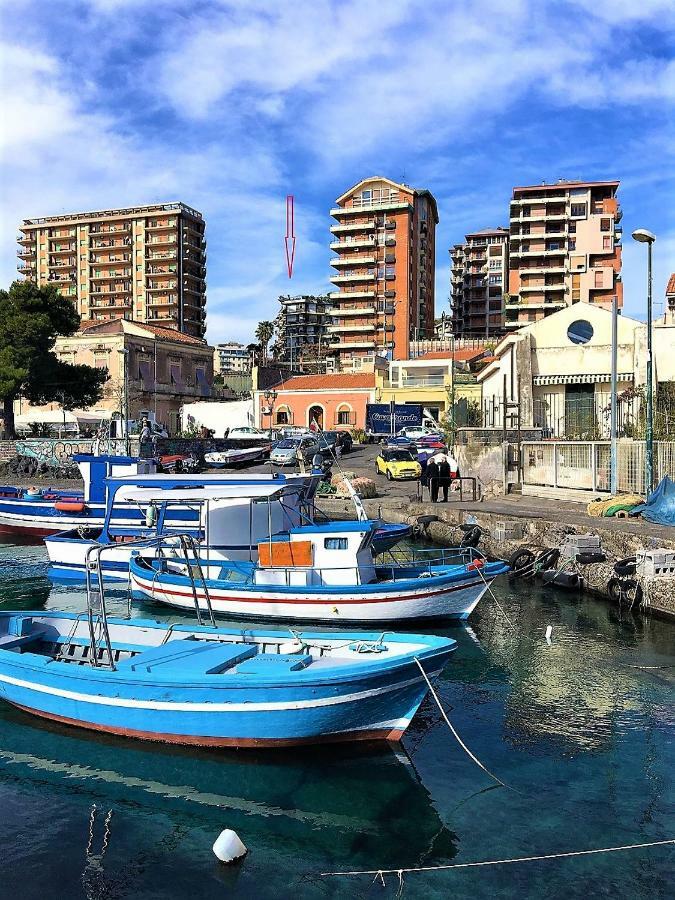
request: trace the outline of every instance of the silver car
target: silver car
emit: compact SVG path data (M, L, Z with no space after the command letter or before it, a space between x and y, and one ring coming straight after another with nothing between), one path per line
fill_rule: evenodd
M272 450L270 454L270 460L273 464L281 466L292 465L298 462L300 454L306 462L310 462L314 455L318 450L318 441L313 437L308 437L290 438L286 438L280 441Z

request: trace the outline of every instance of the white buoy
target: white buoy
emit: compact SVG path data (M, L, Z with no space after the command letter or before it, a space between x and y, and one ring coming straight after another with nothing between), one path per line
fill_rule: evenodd
M551 625L547 625L545 634L545 638L548 645L551 645L552 627Z
M225 829L220 833L213 846L213 851L216 857L223 863L231 863L241 858L248 852L246 847L233 830Z

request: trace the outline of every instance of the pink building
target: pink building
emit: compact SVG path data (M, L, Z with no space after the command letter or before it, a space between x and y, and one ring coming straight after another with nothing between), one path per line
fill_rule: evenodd
M274 388L276 396L272 402L265 398L265 391L255 390L255 413L259 427L270 427L270 420L273 427L293 426L310 427L313 421L321 430L344 429L365 429L366 417L366 404L375 402L375 374L367 373L295 376Z

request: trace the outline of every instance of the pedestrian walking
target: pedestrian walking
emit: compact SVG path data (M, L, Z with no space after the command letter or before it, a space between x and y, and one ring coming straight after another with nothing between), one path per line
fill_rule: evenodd
M443 493L443 502L448 502L448 493L451 481L451 469L446 457L438 464L439 480L439 485Z
M438 502L439 482L439 467L433 458L432 458L427 465L426 470L426 475L429 486L431 502Z

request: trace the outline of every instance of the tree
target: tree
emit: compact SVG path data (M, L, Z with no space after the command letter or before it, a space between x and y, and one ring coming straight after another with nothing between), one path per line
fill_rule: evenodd
M268 320L264 320L259 323L255 333L255 335L262 347L263 360L267 360L267 353L268 345L274 334L274 323Z
M6 431L10 437L14 437L14 401L22 395L32 402L43 403L59 400L65 408L72 409L79 405L90 405L100 399L103 385L107 379L107 371L83 365L73 365L60 361L52 351L57 337L74 335L80 324L80 318L72 302L51 285L40 287L29 281L15 281L7 290L0 290L0 394Z

